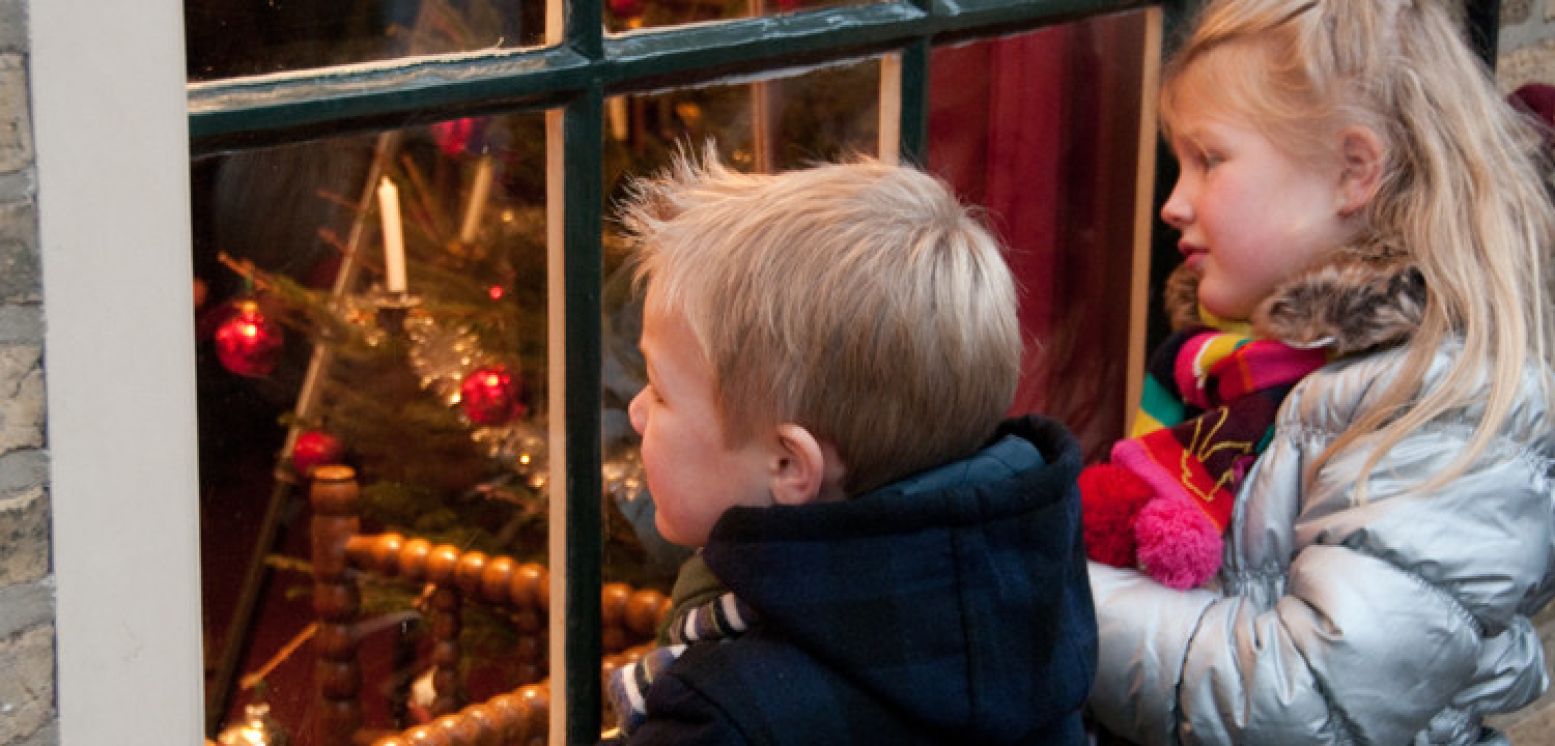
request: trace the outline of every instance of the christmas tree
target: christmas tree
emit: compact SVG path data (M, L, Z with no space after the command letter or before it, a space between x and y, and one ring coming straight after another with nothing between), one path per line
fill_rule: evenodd
M199 328L214 364L201 379L202 471L216 472L243 458L265 460L284 514L298 510L308 470L329 461L351 464L361 477L365 531L395 531L526 561L546 561L549 500L547 350L546 139L542 114L533 112L447 120L388 132L229 154L196 163L197 202L197 272L210 295ZM685 146L713 139L725 161L743 169L779 169L875 148L876 111L857 102L875 100L880 66L865 62L814 71L796 83L778 80L607 99L602 175L609 201L620 195L632 177L652 174ZM644 382L637 342L639 312L623 242L607 224L603 242L603 462L605 579L667 590L683 552L655 536L626 405ZM751 14L749 4L610 4L607 26L615 30ZM401 32L418 49L437 52L470 47L459 37L478 25L447 3L423 3L422 21ZM306 556L260 530L256 549L293 597L308 593ZM505 618L476 616L466 622L466 649L477 659L501 660L514 640ZM404 607L420 589L387 585L372 588L363 601L368 613ZM237 624L266 624L262 607ZM261 660L281 645L255 642ZM231 467L232 480L256 475Z

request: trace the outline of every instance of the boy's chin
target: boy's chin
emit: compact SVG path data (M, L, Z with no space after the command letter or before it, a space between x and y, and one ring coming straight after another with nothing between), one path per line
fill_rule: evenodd
M673 526L669 525L664 521L662 513L656 513L655 518L655 527L660 536L669 543L688 549L696 549L706 544L706 536L699 541L695 541L695 537L687 537Z

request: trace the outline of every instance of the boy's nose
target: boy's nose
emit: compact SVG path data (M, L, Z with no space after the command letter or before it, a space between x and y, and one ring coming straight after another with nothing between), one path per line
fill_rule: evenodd
M646 425L646 406L644 399L646 392L646 388L644 388L629 402L628 411L630 422L633 428L639 435L643 435Z

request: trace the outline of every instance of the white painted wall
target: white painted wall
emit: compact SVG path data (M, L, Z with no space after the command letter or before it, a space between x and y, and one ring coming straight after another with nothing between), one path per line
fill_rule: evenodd
M63 744L199 744L201 740L202 664L199 606L197 469L187 141L181 3L173 0L31 0L30 6L32 87L41 254L43 259L48 401L48 448L51 455L54 565L57 579L57 687Z

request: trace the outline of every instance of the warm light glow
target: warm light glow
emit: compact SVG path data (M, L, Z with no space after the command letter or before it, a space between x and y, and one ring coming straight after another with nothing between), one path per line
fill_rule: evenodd
M505 294L505 289L499 285L493 285L488 290L488 294L491 300L495 301L501 299Z
M258 326L253 323L244 323L240 325L240 333L246 337L256 337L259 332Z
M487 374L486 381L487 386L494 387L501 385L502 379L500 375L495 373Z

